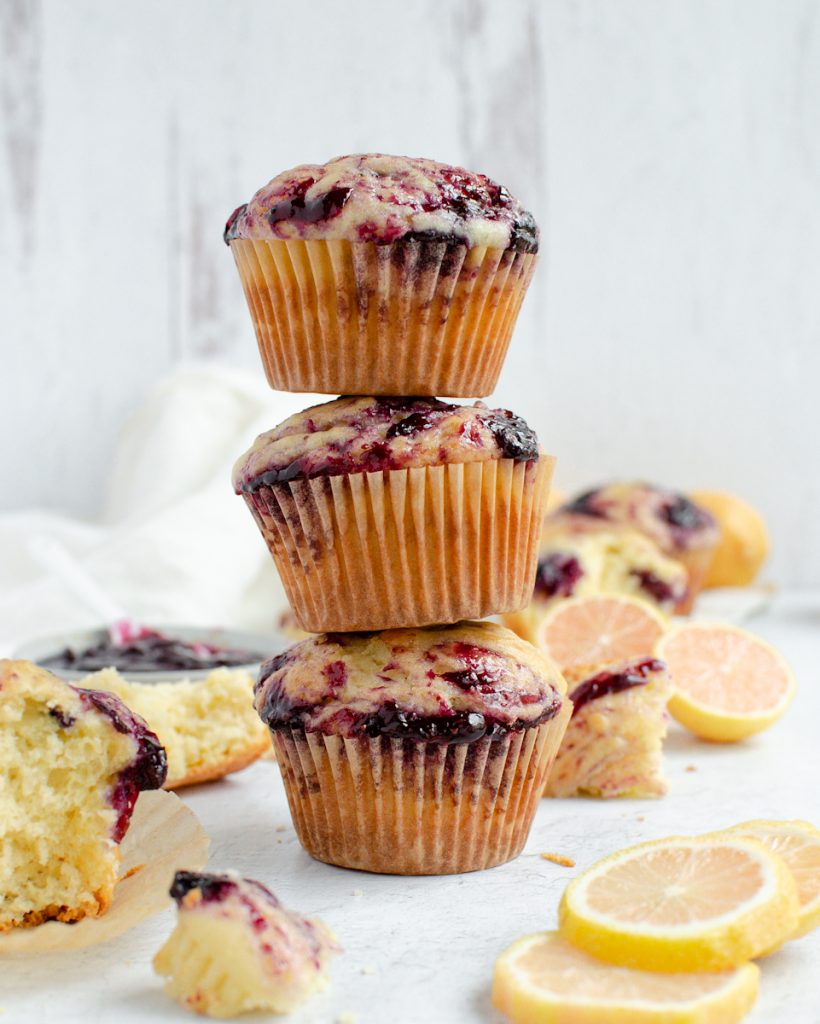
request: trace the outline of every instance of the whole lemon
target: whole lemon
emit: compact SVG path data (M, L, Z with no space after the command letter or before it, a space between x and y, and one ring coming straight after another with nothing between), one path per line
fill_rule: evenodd
M701 490L690 493L692 500L712 513L721 527L721 538L713 557L704 586L708 588L726 586L746 586L755 579L769 551L769 540L766 525L760 513L747 502L735 495L722 491Z

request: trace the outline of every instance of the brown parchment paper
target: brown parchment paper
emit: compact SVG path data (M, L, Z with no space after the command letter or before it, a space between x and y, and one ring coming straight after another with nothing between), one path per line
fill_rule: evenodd
M193 811L173 793L165 791L149 791L139 796L128 832L123 840L120 876L111 905L103 915L97 918L88 917L74 924L48 922L32 928L19 928L0 935L0 956L23 956L77 950L113 939L148 917L164 909L171 902L167 891L177 869L202 869L207 862L210 839Z

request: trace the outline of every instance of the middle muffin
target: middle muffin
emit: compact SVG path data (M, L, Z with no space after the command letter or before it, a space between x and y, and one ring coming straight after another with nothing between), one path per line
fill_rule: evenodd
M539 535L555 459L541 452L535 434L523 420L507 410L452 405L433 398L344 397L306 410L260 436L234 467L235 490L243 496L276 562L299 627L310 632L371 630L452 622L523 608L531 597L536 569Z

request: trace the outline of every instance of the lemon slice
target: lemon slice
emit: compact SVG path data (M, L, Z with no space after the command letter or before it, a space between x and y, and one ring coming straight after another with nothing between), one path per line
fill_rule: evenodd
M666 974L635 970L604 963L577 949L553 931L526 936L512 944L498 959L495 966L492 993L493 1004L515 1024L734 1024L742 1019L755 1002L758 989L759 969L749 962L731 971L716 973Z
M717 742L734 742L766 729L782 716L794 696L795 684L791 671L782 656L766 642L738 627L704 622L687 622L675 627L659 639L654 653L667 663L676 689L669 703L669 711L678 721L700 737Z
M537 630L537 645L546 651L562 668L612 662L639 656L649 656L667 626L666 621L658 611L646 602L636 598L604 594L566 599L548 611Z
M793 933L800 917L797 884L783 860L757 840L726 832L698 837L673 837L635 846L610 855L580 874L567 886L558 912L561 934L576 946L610 963L653 971L717 971L731 968L764 953Z
M796 881L800 906L797 928L788 938L797 938L820 926L820 830L805 821L782 821L752 820L734 826L727 831L752 837L758 840L783 859Z

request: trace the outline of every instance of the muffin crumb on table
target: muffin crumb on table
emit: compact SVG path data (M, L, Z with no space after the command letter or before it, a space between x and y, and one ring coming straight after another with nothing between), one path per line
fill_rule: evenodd
M572 858L561 854L549 852L542 852L540 855L542 859L560 866L569 867L574 867L576 863Z

